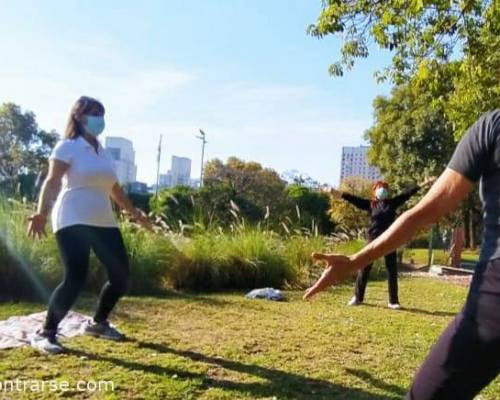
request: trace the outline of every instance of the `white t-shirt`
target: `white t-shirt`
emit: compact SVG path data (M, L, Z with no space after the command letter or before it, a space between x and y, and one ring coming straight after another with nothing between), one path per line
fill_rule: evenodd
M66 227L79 224L103 227L117 227L117 223L113 213L110 197L112 188L117 181L117 177L112 159L99 142L97 154L92 145L82 137L74 139L65 139L58 142L52 152L50 159L57 159L70 165L63 177L62 187L52 210L52 227L54 232Z

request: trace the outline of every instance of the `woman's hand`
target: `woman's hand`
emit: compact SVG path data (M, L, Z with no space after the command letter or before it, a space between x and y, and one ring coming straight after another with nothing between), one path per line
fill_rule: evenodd
M328 186L323 186L321 189L322 193L326 193L332 196L332 198L336 199L340 199L342 196L342 192L332 187Z
M342 255L313 253L312 258L317 261L323 261L327 263L326 268L321 276L315 284L306 290L303 299L306 300L329 287L329 286L338 284L349 278L356 270L354 263L347 257Z
M142 227L151 232L154 232L153 225L145 213L138 209L135 209L135 212L133 213L133 217Z
M116 204L126 213L132 216L132 218L144 228L150 232L154 232L153 226L148 218L145 213L141 210L135 207L125 193L118 182L116 182L112 189L111 193L111 197Z
M28 228L27 232L29 237L36 239L37 237L41 239L42 237L46 236L45 227L47 221L47 217L43 214L39 213L36 213L31 215L28 219L29 223L28 224Z

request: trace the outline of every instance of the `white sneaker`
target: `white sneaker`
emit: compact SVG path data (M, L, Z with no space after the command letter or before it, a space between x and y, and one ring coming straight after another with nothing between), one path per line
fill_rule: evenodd
M58 354L64 351L64 349L61 344L57 341L56 332L48 332L41 330L36 332L36 333L31 340L31 346L36 349L42 353L47 354Z
M401 305L398 303L388 303L388 308L395 310L399 310L401 309Z
M362 304L362 301L359 301L356 296L353 296L349 302L346 304L349 306L357 306Z
M107 321L102 322L98 323L91 321L85 328L84 333L87 335L104 339L115 341L122 341L125 339L125 335L120 332Z

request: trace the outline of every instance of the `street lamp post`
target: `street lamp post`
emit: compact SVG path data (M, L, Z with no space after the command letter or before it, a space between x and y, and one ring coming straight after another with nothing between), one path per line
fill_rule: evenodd
M162 141L162 135L160 135L159 143L158 147L157 160L157 170L156 183L155 200L158 201L159 182L160 170L161 151Z
M202 145L201 164L200 183L200 189L203 185L203 173L204 167L203 162L204 164L204 158L205 144L209 142L206 141L206 136L205 132L201 129L199 129L201 135L196 137L202 141Z

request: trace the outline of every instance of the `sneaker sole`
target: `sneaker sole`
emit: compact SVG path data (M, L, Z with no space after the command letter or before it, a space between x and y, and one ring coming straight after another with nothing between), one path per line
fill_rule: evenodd
M101 339L118 342L126 340L125 339L125 337L119 337L121 338L107 336L102 334L91 332L84 332L85 335L88 336Z
M32 345L31 343L31 347L40 353L44 355L55 355L60 354L65 352L65 348L61 348L60 350L52 351L48 351L35 345Z

